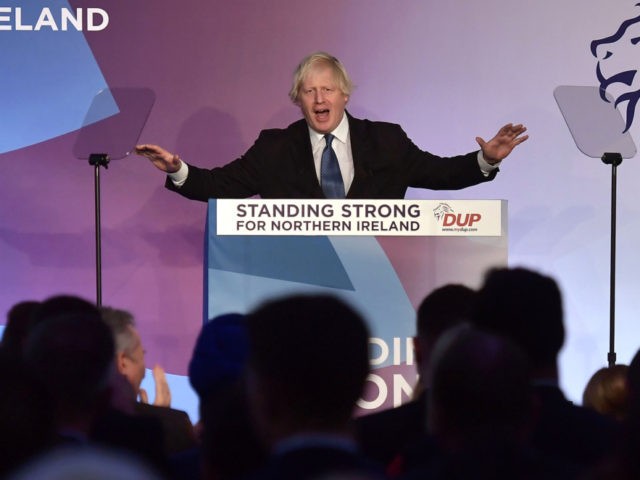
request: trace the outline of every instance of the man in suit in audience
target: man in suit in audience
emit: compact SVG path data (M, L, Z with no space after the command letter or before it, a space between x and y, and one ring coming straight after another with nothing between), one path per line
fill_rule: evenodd
M245 315L232 312L216 316L203 325L195 344L188 371L190 384L198 396L200 420L196 427L200 443L196 448L173 457L174 480L188 480L207 479L228 480L239 478L261 466L266 456L265 447L257 437L249 412L244 377L245 364L248 353L248 341Z
M536 401L539 409L537 413L538 419L534 426L532 441L533 446L546 455L570 462L579 468L587 468L595 464L613 448L617 427L613 421L591 410L575 405L566 398L559 386L558 356L564 342L565 333L561 292L554 279L535 271L524 268L497 268L489 271L478 294L477 305L472 322L479 328L511 339L523 349L530 359L532 367L532 379Z
M258 433L271 451L265 466L250 477L258 479L303 480L334 474L363 474L379 478L383 473L360 453L350 429L350 421L369 372L368 329L362 317L348 305L335 297L323 295L289 297L268 302L248 315L249 354L247 376L248 399Z
M404 480L433 479L527 479L564 480L575 478L575 470L561 462L552 461L530 447L529 435L533 412L533 404L529 360L521 348L510 339L482 331L465 324L451 329L438 341L434 352L427 424L429 435L406 452Z
M443 333L451 328L469 320L469 316L473 309L476 292L467 286L456 284L447 284L432 291L422 301L417 311L417 335L414 339L414 351L419 377L412 400L398 407L359 417L355 422L359 442L365 454L386 465L407 445L415 441L426 433L427 392L431 383L431 359L434 346Z
M289 97L300 108L304 118L283 129L263 130L254 144L243 156L220 168L203 169L182 161L178 156L156 145L148 144L136 146L136 152L149 158L158 169L168 174L166 187L188 198L205 201L211 198L242 198L258 195L264 198L300 198L403 199L408 187L451 190L463 188L494 179L500 163L514 148L528 138L522 125L507 124L489 141L476 137L481 150L462 155L445 158L423 151L413 143L399 125L355 118L345 110L352 91L352 83L344 67L338 59L324 52L317 52L306 57L297 67Z
M115 343L115 362L118 372L127 379L134 393L134 400L136 394L140 394L140 401L132 403L135 414L159 419L163 427L165 451L169 455L190 449L195 445L195 437L192 424L187 413L183 411L170 408L171 395L164 371L161 367L155 366L153 372L156 389L154 404L147 403L147 394L140 386L146 372L145 351L132 314L127 311L110 307L102 307L101 312L102 319L110 329Z

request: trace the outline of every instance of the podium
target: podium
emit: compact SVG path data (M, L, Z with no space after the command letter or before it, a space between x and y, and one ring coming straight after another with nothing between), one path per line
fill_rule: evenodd
M474 288L479 287L488 268L507 265L507 202L502 200L242 200L209 200L206 229L204 299L204 321L229 312L247 313L267 299L301 293L329 293L340 297L358 310L368 321L371 334L371 372L365 394L358 405L363 411L372 411L397 406L410 397L417 377L413 357L412 338L415 334L415 309L430 291L447 283L461 283Z

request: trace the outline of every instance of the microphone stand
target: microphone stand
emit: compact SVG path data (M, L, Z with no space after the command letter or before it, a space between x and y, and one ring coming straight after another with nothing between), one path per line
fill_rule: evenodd
M612 166L611 200L611 235L610 258L610 331L608 361L609 368L616 364L615 342L615 287L616 281L615 277L616 267L616 213L617 207L616 203L617 177L617 168L622 162L622 155L619 153L604 153L601 159L605 164Z
M110 160L108 154L91 154L88 161L90 165L94 166L95 219L96 275L96 306L102 307L102 296L101 247L101 237L100 184L100 167L108 168L108 164Z

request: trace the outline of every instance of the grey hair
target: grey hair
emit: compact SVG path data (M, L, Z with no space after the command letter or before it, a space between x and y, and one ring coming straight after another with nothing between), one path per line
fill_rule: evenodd
M114 339L115 345L116 353L123 352L126 354L131 354L135 345L135 339L131 333L131 328L135 328L135 321L133 316L129 311L108 307L101 307L101 316L103 320L110 328Z

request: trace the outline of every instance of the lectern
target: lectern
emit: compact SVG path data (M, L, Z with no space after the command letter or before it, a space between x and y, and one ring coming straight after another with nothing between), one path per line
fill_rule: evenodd
M207 215L204 308L204 321L227 312L248 312L266 299L297 293L330 293L341 297L361 312L368 321L371 333L371 354L372 374L369 379L367 391L359 404L363 410L376 410L398 405L410 396L416 377L411 338L415 335L415 309L428 292L447 283L461 283L475 288L479 286L488 267L507 265L507 205L505 200L265 200L245 199L241 200L210 200Z

